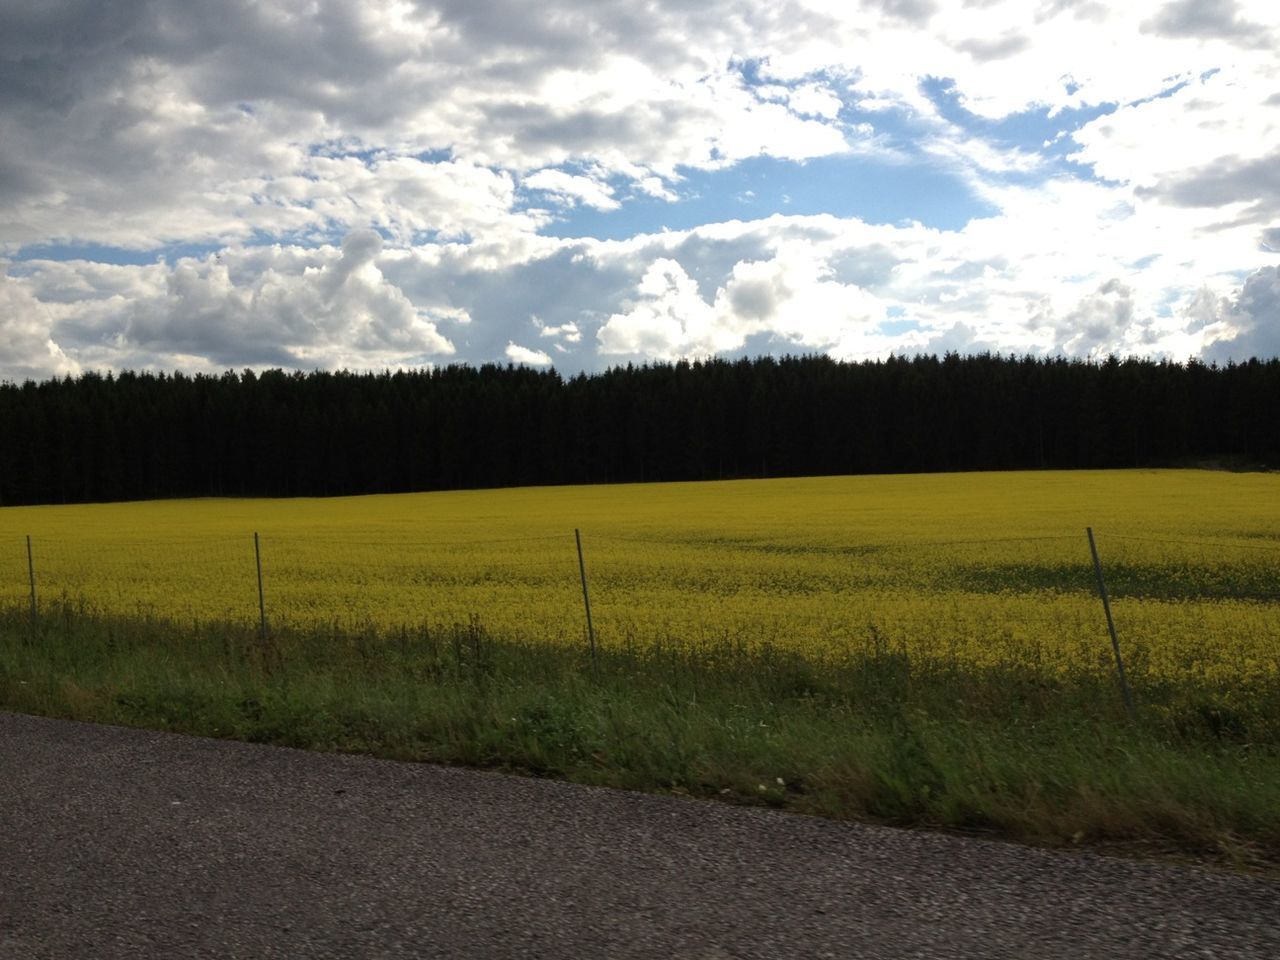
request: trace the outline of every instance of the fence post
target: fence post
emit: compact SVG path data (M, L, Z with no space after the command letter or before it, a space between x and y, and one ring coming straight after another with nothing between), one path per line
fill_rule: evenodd
M575 538L579 563L585 610L592 662L593 673L598 680L598 669L595 638L591 615L587 582L581 539L579 529L575 528Z
M1136 712L1131 692L1127 681L1103 575L1092 529L1088 526L1086 529L1099 591L1103 606L1116 662L1120 684L1127 712L1131 721L1136 721Z
M265 643L267 635L267 623L265 613L265 607L260 549L259 534L255 530L254 537L254 543L260 613L260 639Z
M26 535L26 539L30 592L30 616L33 627L37 620L37 598L31 539L30 535Z

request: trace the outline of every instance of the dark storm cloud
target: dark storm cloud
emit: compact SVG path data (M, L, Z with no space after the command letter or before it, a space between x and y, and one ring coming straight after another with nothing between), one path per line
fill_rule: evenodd
M855 250L844 252L831 260L830 267L833 277L841 283L854 285L876 292L880 291L888 284L893 270L901 261L901 253L884 244L877 243Z
M498 102L483 109L489 129L507 131L528 150L568 156L583 152L603 143L636 143L651 137L663 129L670 132L673 124L679 124L684 111L675 104L648 105L642 110L625 113L609 112L599 109L576 109L566 112L545 104L510 102Z
M957 44L957 49L967 53L977 61L985 62L1004 59L1021 52L1029 47L1031 42L1029 36L1011 32L995 38L971 38Z
M1261 268L1247 278L1236 300L1226 308L1224 319L1237 330L1232 338L1214 343L1205 352L1205 359L1221 362L1232 360L1240 361L1253 357L1280 357L1280 265Z
M1274 43L1274 33L1266 27L1242 18L1237 0L1176 0L1162 7L1154 17L1143 22L1142 27L1144 31L1168 37L1191 39L1222 39L1245 47L1266 48Z
M681 243L667 251L667 255L680 264L691 278L697 283L699 295L709 302L714 300L717 291L737 263L747 261L767 259L771 254L771 244L769 238L750 234L730 239L705 238L692 233Z
M1249 160L1233 157L1222 158L1211 164L1167 178L1148 188L1139 188L1137 192L1140 196L1157 198L1183 207L1215 207L1237 203L1251 204L1236 222L1270 221L1280 216L1280 150L1269 155Z
M470 322L442 322L442 327L464 356L476 362L502 360L508 341L548 353L554 364L571 369L588 369L596 366L594 330L620 300L632 292L642 269L638 262L623 257L602 263L590 257L585 246L570 245L539 258L494 269L473 265L465 254L450 255L426 269L414 259L389 260L384 267L386 276L415 301L464 310ZM547 328L560 328L570 324L581 332L576 342L543 334Z
M932 0L862 0L863 9L878 11L897 19L919 26L924 26L938 12L938 4Z

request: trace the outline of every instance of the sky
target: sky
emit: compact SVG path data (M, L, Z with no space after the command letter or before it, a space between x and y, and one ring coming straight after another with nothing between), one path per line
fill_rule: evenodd
M575 372L646 361L814 353L850 360L947 351L1092 358L1114 355L1222 362L1280 355L1280 6L1272 0L767 0L210 0L0 0L0 380L15 382L107 370L384 369L503 362Z

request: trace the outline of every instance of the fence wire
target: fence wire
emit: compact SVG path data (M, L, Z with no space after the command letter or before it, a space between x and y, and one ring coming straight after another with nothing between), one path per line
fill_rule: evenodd
M729 537L691 530L679 538L616 526L581 533L595 632L604 647L666 644L773 646L831 659L884 651L946 663L993 666L1015 664L1043 672L1111 669L1111 653L1086 538L1081 534L861 543L846 531L820 536ZM270 624L397 628L405 625L478 622L495 634L534 641L574 642L585 635L582 586L573 532L488 538L424 537L420 529L407 534L260 532L263 598ZM1226 683L1280 675L1280 544L1098 533L1099 552L1120 638L1139 676L1196 676ZM129 538L32 536L32 566L41 603L66 599L98 612L200 621L256 622L258 597L252 532L238 536ZM30 588L26 542L19 539L0 557L0 603L26 603Z

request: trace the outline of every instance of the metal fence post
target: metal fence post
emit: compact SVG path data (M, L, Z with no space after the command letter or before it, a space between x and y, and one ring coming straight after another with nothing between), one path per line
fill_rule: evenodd
M580 532L576 527L575 529L575 541L576 541L587 626L593 670L593 674L598 678L598 666L596 652L596 646L591 614L587 581Z
M31 539L30 535L26 535L26 539L30 592L30 616L33 627L37 619L37 598Z
M265 642L267 635L267 623L265 613L265 608L259 535L255 530L254 537L254 545L260 613L260 639Z
M1127 711L1131 721L1136 721L1136 712L1131 692L1127 681L1116 632L1092 528L1088 526L1086 529L1099 591L1103 605L1117 667L1122 693Z

